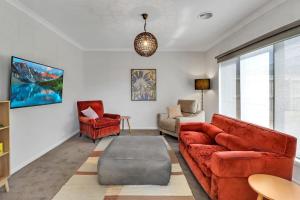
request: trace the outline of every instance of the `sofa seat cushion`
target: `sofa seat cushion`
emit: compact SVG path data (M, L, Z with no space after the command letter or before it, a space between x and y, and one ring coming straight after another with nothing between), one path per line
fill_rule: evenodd
M176 119L172 118L164 118L166 119L161 119L159 123L160 128L168 131L175 132L176 132Z
M222 146L218 145L214 145L196 144L193 144L189 145L188 151L190 155L198 165L201 170L207 177L211 177L212 173L210 164L213 153L223 151L228 151L228 149Z
M207 135L201 132L191 131L182 131L180 135L180 138L184 145L187 147L191 144L210 144L212 143L212 139Z
M97 120L96 121L94 124L94 128L102 128L112 126L118 125L120 124L120 120L116 119L109 118L103 117Z

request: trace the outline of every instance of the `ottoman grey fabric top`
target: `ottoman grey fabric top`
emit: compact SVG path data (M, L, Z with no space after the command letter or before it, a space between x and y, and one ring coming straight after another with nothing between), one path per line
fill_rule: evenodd
M143 184L156 185L165 185L169 182L171 171L171 162L166 145L162 136L117 136L108 146L99 160L98 166L99 180L100 184L119 185L139 185Z

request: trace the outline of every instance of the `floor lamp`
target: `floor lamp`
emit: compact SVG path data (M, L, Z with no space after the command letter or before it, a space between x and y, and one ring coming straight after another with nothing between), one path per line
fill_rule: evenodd
M203 99L203 90L207 90L210 89L210 79L195 79L195 90L201 90L201 110L205 109L204 108Z

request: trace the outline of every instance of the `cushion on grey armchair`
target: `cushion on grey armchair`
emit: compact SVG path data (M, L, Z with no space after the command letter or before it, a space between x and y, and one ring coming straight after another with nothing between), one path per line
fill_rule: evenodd
M197 111L197 100L184 100L180 99L179 101L178 99L178 103L181 107L181 111L185 113L196 113Z

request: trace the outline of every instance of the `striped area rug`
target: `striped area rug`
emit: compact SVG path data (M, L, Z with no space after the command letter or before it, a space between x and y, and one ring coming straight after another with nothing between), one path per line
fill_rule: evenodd
M97 162L102 153L110 142L112 141L113 137L106 137L100 141L95 149L88 158L72 177L67 182L54 197L53 200L194 200L192 193L174 152L165 139L172 162L172 170L170 182L167 186L149 185L127 185L109 186L99 185L97 177Z

